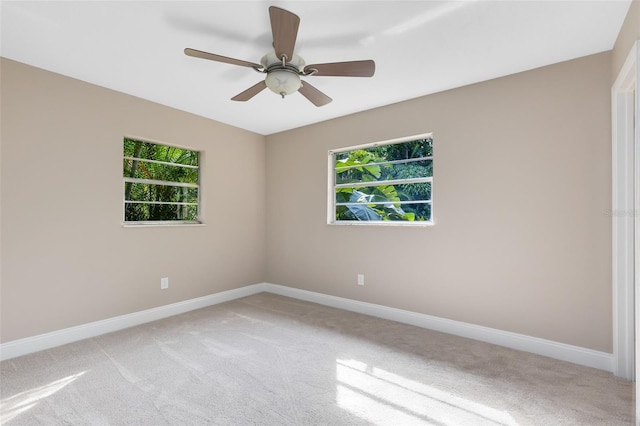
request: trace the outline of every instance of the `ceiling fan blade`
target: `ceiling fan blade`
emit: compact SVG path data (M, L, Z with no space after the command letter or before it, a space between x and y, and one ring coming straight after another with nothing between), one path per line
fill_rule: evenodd
M289 62L292 60L300 19L297 15L283 9L273 6L269 8L273 39L273 46L277 57L281 59L284 54Z
M250 99L259 93L267 87L265 81L263 80L246 90L231 98L231 100L238 101L246 101Z
M311 72L313 70L317 70L317 72L313 73L314 76L336 76L359 77L370 77L374 75L375 71L375 62L372 60L363 60L359 61L355 61L331 63L317 64L309 65L304 68L305 73Z
M262 65L223 56L206 52L201 51L189 48L184 49L184 53L189 56L220 62L236 65L243 66L260 69L263 68Z
M331 103L332 99L316 88L305 81L302 84L298 91L316 106L319 107Z

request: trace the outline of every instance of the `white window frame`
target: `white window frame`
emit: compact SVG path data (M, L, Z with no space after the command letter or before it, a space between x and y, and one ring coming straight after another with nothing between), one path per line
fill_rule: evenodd
M405 143L420 139L433 138L433 132L411 136L342 148L329 150L328 153L328 179L327 202L327 224L331 225L350 226L398 226L429 227L434 225L434 217L433 176L428 177L394 180L375 182L367 182L367 186L430 182L431 184L431 199L422 203L431 204L431 220L427 221L340 221L336 220L336 206L337 208L335 193L336 189L343 187L350 187L354 184L336 184L335 178L336 174L335 171L336 155L345 152L381 146ZM377 164L392 164L398 162L407 162L407 160L395 160ZM427 157L423 157L414 161L427 160L433 160L434 156ZM421 203L413 201L414 202L403 202L412 204Z
M191 148L152 140L145 138L130 136L124 136L123 141L127 139L150 143L156 145L187 150L196 152L198 156L198 166L155 160L122 155L123 160L131 160L150 163L161 164L173 167L181 167L194 169L198 169L198 182L195 184L180 182L124 177L123 178L124 187L126 188L126 183L136 183L156 185L195 188L197 189L197 203L183 202L164 202L142 201L127 201L125 198L125 192L123 187L123 202L122 206L123 218L123 227L150 226L202 225L202 201L201 191L202 169L202 162L203 156L201 151ZM146 221L126 221L126 203L139 204L159 204L182 205L197 205L198 216L196 221L182 220Z

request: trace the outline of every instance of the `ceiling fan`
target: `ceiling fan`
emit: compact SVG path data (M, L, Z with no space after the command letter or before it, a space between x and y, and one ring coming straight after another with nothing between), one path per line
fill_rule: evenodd
M257 72L266 74L265 79L230 99L237 101L247 101L259 93L267 87L275 93L284 97L297 91L318 107L328 104L332 99L307 82L302 82L300 77L321 76L372 77L375 71L375 64L373 60L366 60L306 65L304 59L294 53L294 49L300 20L299 16L280 8L273 6L269 8L274 50L264 55L259 64L192 49L187 47L183 52L189 56L252 68Z

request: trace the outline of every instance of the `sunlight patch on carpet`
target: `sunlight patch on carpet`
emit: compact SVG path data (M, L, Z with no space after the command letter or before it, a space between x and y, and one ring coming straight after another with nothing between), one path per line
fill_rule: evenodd
M449 392L412 380L356 360L336 359L336 396L338 406L365 420L374 424L384 425L392 423L397 424L428 424L435 423L449 425L472 424L516 425L517 423L509 413L454 395Z
M48 384L25 391L4 399L0 403L0 418L3 423L11 420L35 406L44 399L54 394L84 375L88 371L83 371L52 382Z

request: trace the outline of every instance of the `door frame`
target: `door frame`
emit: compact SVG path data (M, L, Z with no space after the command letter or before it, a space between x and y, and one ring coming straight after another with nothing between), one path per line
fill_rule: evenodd
M638 365L640 324L634 312L640 312L637 288L639 284L635 266L635 255L639 246L638 225L639 187L633 183L638 181L639 166L638 151L639 131L633 123L638 123L638 92L639 72L638 61L640 44L637 40L633 45L621 70L612 88L612 207L609 212L612 222L613 349L613 361L612 370L615 375L634 381L636 365Z

